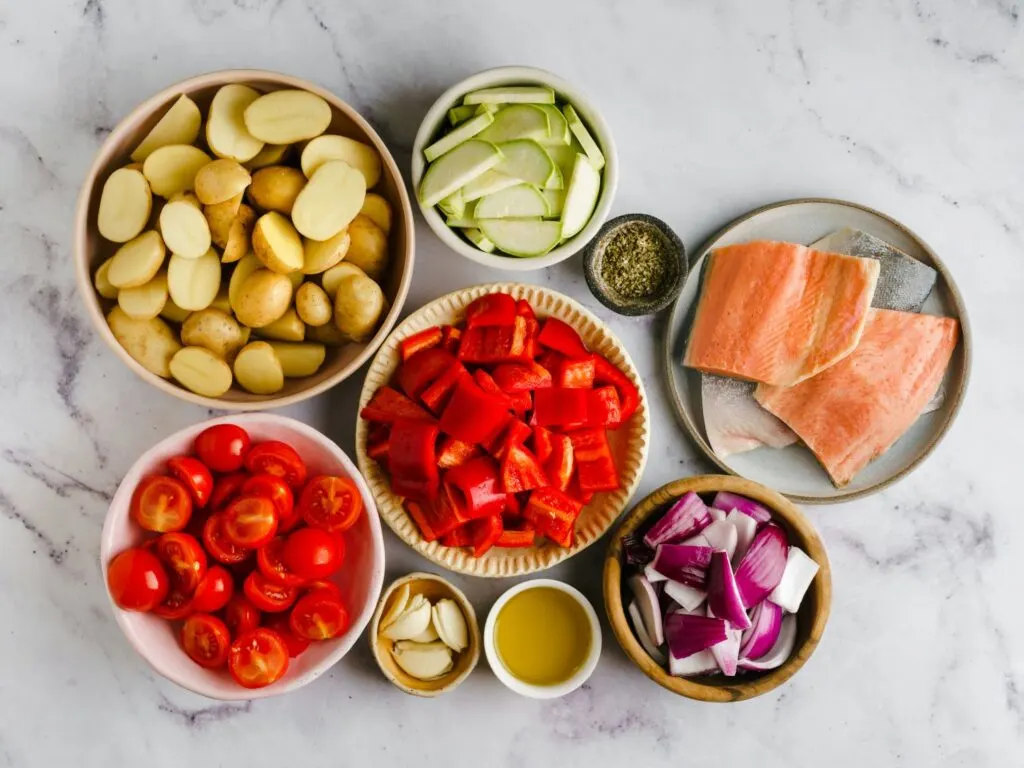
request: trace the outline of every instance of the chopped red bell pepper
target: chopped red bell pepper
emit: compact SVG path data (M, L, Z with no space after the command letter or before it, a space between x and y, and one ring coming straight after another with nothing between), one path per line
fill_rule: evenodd
M457 354L462 334L462 332L457 326L446 325L442 327L442 337L441 346L453 354Z
M473 556L482 557L499 539L503 531L502 519L500 515L494 515L483 519L475 520L468 524L473 548Z
M640 397L638 389L627 375L605 358L595 355L595 383L602 385L613 385L618 392L622 413L621 422L628 420L638 408L640 403Z
M449 351L436 347L418 352L401 364L395 375L395 379L403 391L411 398L418 398L424 390L447 370L455 361L454 357Z
M605 428L593 428L570 433L577 466L577 479L581 491L604 491L615 490L621 486L608 441Z
M399 420L393 426L389 439L388 463L392 489L397 495L419 499L436 499L439 487L439 477L435 450L435 446L439 432L438 425L421 421Z
M497 466L490 457L478 457L448 471L444 481L447 491L456 507L463 508L466 519L476 519L501 514L507 504L506 493L502 487Z
M503 518L506 522L510 519L521 517L522 509L522 505L518 496L513 493L508 493L506 501L506 507L503 513Z
M591 355L577 360L563 358L557 370L554 386L566 388L573 388L592 389L594 382L596 365L595 356Z
M483 448L500 462L504 457L510 445L523 445L532 433L532 428L517 418L512 418L506 428Z
M468 525L463 525L446 534L440 538L440 543L445 546L454 547L461 547L472 546L472 538L470 529Z
M565 434L553 434L552 439L552 452L550 456L544 463L545 472L552 486L564 491L568 488L573 475L575 464L574 451L571 439Z
M523 517L533 525L536 531L565 547L572 545L575 522L582 509L582 505L564 493L554 488L540 488L533 491L523 511Z
M436 326L424 330L410 336L400 342L399 345L400 355L403 361L410 359L416 353L438 346L442 342L443 332L441 326Z
M436 419L420 406L393 388L385 386L378 389L370 401L361 411L361 416L368 421L391 424L400 419L432 422Z
M608 385L589 391L589 413L588 422L591 427L616 427L622 422L622 409L617 389L613 386Z
M535 317L524 316L526 324L526 341L525 356L530 359L536 358L542 348L537 340L540 325Z
M558 425L567 427L585 425L588 420L588 391L580 389L550 388L535 390L534 395L534 409L533 416L537 426L553 426Z
M445 436L442 440L437 455L437 464L439 468L448 469L462 465L472 458L480 454L479 446L462 441L450 436Z
M503 488L508 493L516 493L542 487L548 486L549 482L545 472L536 458L529 450L518 444L508 444L501 466Z
M371 422L368 427L368 431L367 440L368 444L381 442L387 440L390 434L391 424L379 422Z
M485 364L517 361L528 359L527 348L527 327L526 318L516 317L513 325L469 328L463 333L458 352L459 359L467 363Z
M424 500L406 499L404 503L405 509L413 519L423 535L425 540L429 542L445 536L458 529L466 523L465 519L456 513L445 494L441 494L434 501Z
M567 358L557 351L549 349L544 349L536 359L536 362L554 375L558 372L562 364Z
M482 368L478 368L472 374L474 379L481 389L499 399L506 404L507 410L513 410L513 401L511 396L500 388L488 371Z
M538 426L533 428L532 443L533 451L538 460L542 463L546 462L551 455L553 450L553 433L544 427Z
M467 370L460 361L454 360L449 367L419 394L421 401L432 411L439 414L443 411L460 378L469 375Z
M504 392L519 392L552 387L552 374L533 360L520 363L506 363L498 365L493 372L493 379Z
M566 494L579 503L584 506L590 503L595 495L593 491L583 491L579 488L578 473L573 475L568 488L565 491Z
M533 409L533 394L529 391L510 393L513 410L518 418L524 419L527 413Z
M466 309L466 322L469 329L492 326L501 326L512 325L517 315L517 304L515 299L507 293L496 293L482 296L470 303Z
M503 548L520 548L533 546L536 534L534 530L507 530L503 530L496 542L495 546Z
M537 338L543 346L556 350L571 358L583 358L590 354L577 331L566 323L556 318L550 317L544 321Z
M485 444L491 440L504 428L511 417L502 401L494 395L484 392L476 382L468 375L460 378L442 414L440 422L441 430L447 434L469 443Z
M389 440L387 438L374 442L368 442L367 449L367 456L381 463L386 463L389 451Z
M536 320L536 315L529 301L525 299L519 299L517 302L517 309L516 311L517 315Z

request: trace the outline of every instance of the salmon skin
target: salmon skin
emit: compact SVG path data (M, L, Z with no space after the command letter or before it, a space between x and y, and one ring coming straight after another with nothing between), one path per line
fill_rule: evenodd
M792 386L813 376L847 357L859 343L879 273L878 261L819 251L797 244L768 241L758 241L719 248L711 253L704 277L704 282L683 364L705 372L779 386Z
M797 442L798 438L785 424L758 404L753 396L757 384L751 382L710 374L701 374L702 407L705 431L712 450L721 458L763 447L782 448Z
M852 354L823 372L795 386L785 387L760 384L755 392L755 399L796 433L822 464L837 487L844 487L870 462L890 448L917 419L940 385L958 339L959 325L956 319L871 308L859 345Z

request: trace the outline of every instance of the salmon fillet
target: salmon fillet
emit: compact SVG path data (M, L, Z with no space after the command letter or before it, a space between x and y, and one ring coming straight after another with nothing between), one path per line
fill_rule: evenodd
M859 345L851 355L819 374L793 387L758 385L754 398L766 409L780 419L804 441L824 467L837 487L845 486L870 462L890 448L916 420L939 387L957 341L959 325L956 319L871 308Z
M791 386L809 378L844 359L858 344L880 271L876 260L818 251L799 244L763 241L732 245L711 252L704 283L683 364L707 372L781 386Z

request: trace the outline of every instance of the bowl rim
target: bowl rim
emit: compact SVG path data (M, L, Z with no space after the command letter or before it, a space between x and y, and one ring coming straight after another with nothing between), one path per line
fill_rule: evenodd
M801 669L820 643L831 611L832 593L831 566L824 543L812 523L794 503L774 490L755 482L729 475L699 475L672 481L653 491L620 519L612 532L605 558L603 573L603 589L606 614L618 642L626 655L648 678L674 693L699 701L723 703L747 700L772 691L790 679ZM687 492L711 493L723 490L745 495L770 507L773 516L780 519L801 538L800 545L819 566L819 571L810 588L819 600L807 637L781 666L751 679L738 678L732 685L710 685L688 678L671 676L662 666L651 659L636 638L626 618L621 593L624 569L621 537L634 530L660 508Z
M441 575L429 572L415 571L394 580L381 592L367 632L367 638L375 661L382 673L389 682L404 693L425 698L433 698L454 690L473 672L479 661L482 642L480 629L475 610L471 602L461 590ZM382 662L378 644L379 626L386 603L396 589L405 584L423 580L437 582L452 593L462 612L468 626L469 634L469 645L466 650L470 655L470 663L464 670L447 681L443 687L435 690L425 690L406 687L398 680L392 677Z
M597 666L602 650L602 636L600 623L596 610L583 593L568 583L550 578L535 578L516 584L501 594L489 610L483 633L484 652L492 672L510 690L525 697L537 699L549 699L564 696L580 687L590 678ZM544 587L553 588L570 595L583 609L587 617L591 632L591 643L586 660L572 677L561 683L550 686L543 686L527 683L513 676L500 659L495 642L496 623L501 610L511 598L524 591Z
M593 238L609 215L618 184L619 168L617 150L611 130L602 115L582 91L561 77L543 69L528 66L512 65L486 69L457 82L442 93L424 115L413 142L411 160L411 185L416 203L431 230L450 249L477 263L501 270L516 271L535 271L560 263L582 250ZM512 82L534 82L551 87L568 98L595 132L605 158L602 189L593 213L586 226L565 243L538 257L523 258L485 253L466 242L447 227L435 207L424 207L416 194L426 166L422 153L428 142L446 117L448 109L469 91Z
M124 474L110 502L101 531L98 559L104 592L117 624L130 647L163 677L191 692L216 700L229 701L265 698L285 694L302 687L316 679L333 666L352 649L370 620L383 585L385 557L382 529L368 485L354 462L334 441L309 425L287 416L265 413L244 413L224 416L202 421L185 427L163 438L139 455ZM257 689L247 689L240 686L230 692L212 691L201 685L194 685L180 679L162 663L143 652L135 642L127 620L130 613L117 606L110 592L106 577L107 566L116 553L112 551L111 540L115 518L115 506L127 510L136 483L129 485L124 481L141 472L140 466L153 454L168 450L169 445L218 424L231 423L244 427L256 422L285 428L322 445L341 466L357 487L363 502L370 530L370 542L374 567L370 580L370 596L357 616L353 616L349 629L342 638L326 642L337 642L337 648L319 664L295 679Z
M157 389L181 400L206 407L237 412L252 412L295 404L327 391L352 375L376 352L398 320L410 289L415 261L415 226L405 181L398 165L384 141L366 119L348 103L325 88L304 79L269 70L255 69L226 69L195 75L170 85L149 97L122 118L96 151L82 182L76 202L73 221L72 258L74 262L77 291L94 328L119 359L136 375ZM90 202L97 187L101 169L113 155L113 147L127 131L129 125L140 115L149 115L176 95L222 84L245 82L251 80L271 81L280 85L309 91L323 97L333 109L342 113L362 130L381 156L382 166L395 182L401 218L407 233L406 264L398 283L395 299L377 331L362 351L343 368L320 382L292 394L250 401L232 401L196 394L168 379L164 379L150 372L127 353L110 331L92 283L86 243Z

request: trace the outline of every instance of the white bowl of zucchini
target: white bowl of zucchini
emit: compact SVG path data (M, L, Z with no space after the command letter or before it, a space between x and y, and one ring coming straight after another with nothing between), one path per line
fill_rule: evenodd
M549 72L530 67L511 66L486 70L457 83L442 94L425 115L413 144L412 178L419 207L432 230L449 247L469 259L498 269L524 271L540 269L557 263L580 251L595 235L608 216L618 181L618 164L614 142L607 124L581 91Z

